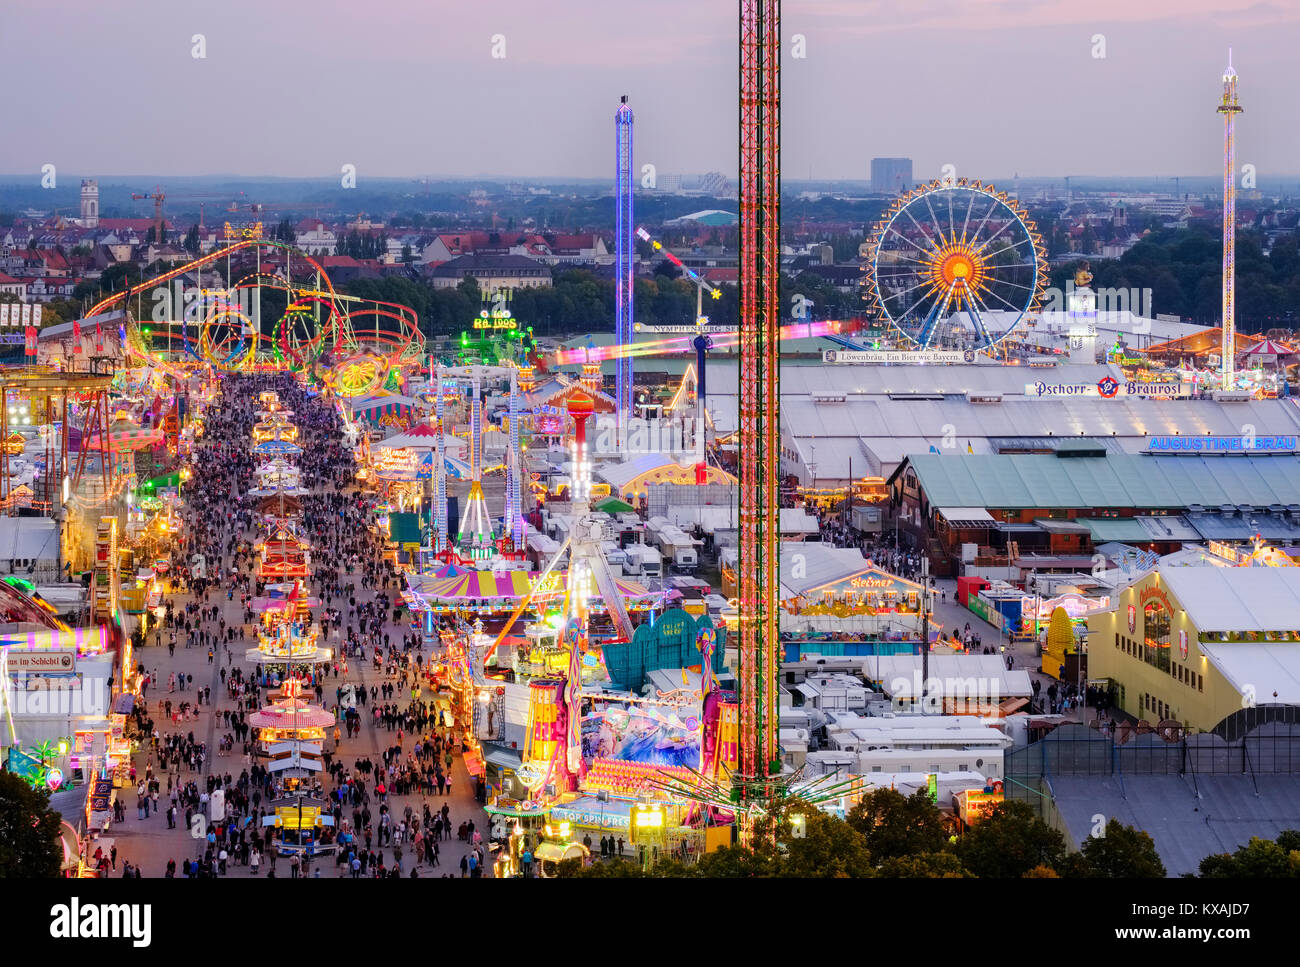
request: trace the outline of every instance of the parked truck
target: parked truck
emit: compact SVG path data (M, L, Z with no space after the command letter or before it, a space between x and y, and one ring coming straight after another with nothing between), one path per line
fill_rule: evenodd
M693 538L675 526L670 525L659 530L656 540L657 545L664 558L675 571L691 573L698 567L698 555Z
M648 545L638 544L625 548L626 559L624 565L624 571L627 575L639 578L661 578L663 574L663 557L657 549Z

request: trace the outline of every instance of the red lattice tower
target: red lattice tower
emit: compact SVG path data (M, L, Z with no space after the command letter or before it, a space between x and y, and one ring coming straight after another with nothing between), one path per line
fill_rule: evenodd
M780 138L780 0L740 0L740 128L739 132L740 286L740 384L739 551L738 584L740 624L740 778L756 780L779 772L778 719L779 628L779 484L780 462L779 398Z

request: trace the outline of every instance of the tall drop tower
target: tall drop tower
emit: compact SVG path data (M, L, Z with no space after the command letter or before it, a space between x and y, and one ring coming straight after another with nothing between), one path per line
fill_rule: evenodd
M779 401L780 135L780 0L740 0L739 157L740 264L739 487L739 541L738 586L740 625L739 660L739 771L742 781L763 780L780 772L778 733L779 621L779 492L780 454Z
M633 341L633 256L635 251L632 238L634 229L633 214L633 114L628 104L628 97L623 95L615 116L616 136L616 223L615 242L616 322L615 339L622 351L616 354L616 412L620 444L625 439L629 420L632 414L633 372L632 356L628 349Z
M1235 273L1235 146L1234 139L1235 115L1244 109L1238 104L1237 76L1232 66L1232 53L1230 48L1227 68L1223 75L1223 98L1217 110L1224 118L1223 220L1222 267L1222 336L1221 340L1222 382L1223 389L1232 389L1235 383L1235 308L1234 295Z

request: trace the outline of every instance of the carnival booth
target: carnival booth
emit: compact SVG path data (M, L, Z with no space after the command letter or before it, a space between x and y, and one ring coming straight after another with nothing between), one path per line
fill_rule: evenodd
M782 607L790 614L806 616L829 615L836 617L890 613L915 614L921 610L921 585L891 573L863 558L856 549L832 547L813 542L786 542L781 545L780 564ZM735 549L728 548L722 559L722 584L724 596L735 597L737 556Z

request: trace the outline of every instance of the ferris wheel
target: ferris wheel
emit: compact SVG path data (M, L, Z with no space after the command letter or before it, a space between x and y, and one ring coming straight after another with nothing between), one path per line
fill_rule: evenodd
M897 199L878 224L872 239L866 271L866 298L906 338L920 349L941 348L981 350L996 346L1030 313L1037 310L1048 278L1045 248L1034 224L1018 203L989 185L959 179L920 186Z

